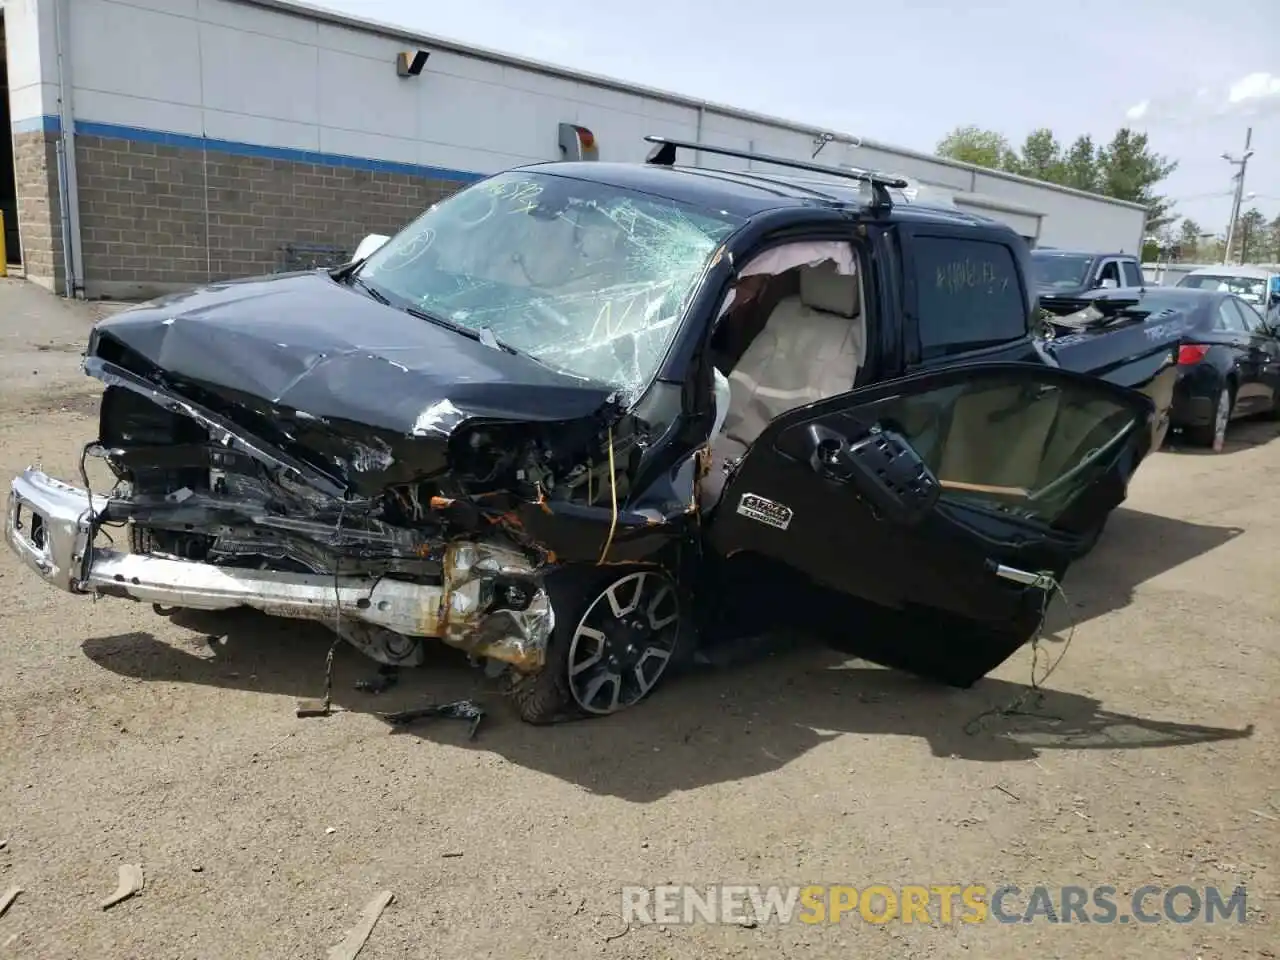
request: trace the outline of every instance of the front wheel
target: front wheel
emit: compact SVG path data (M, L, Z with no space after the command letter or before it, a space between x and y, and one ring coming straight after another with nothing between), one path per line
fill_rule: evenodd
M547 586L557 618L541 673L516 680L512 693L522 719L532 724L546 724L587 716L603 716L621 711L645 698L657 685L677 651L683 617L680 593L668 574L657 569L629 570L589 568L557 572Z
M1212 409L1209 424L1188 429L1188 437L1197 445L1211 447L1216 453L1223 449L1227 428L1230 421L1234 399L1230 384L1224 383Z

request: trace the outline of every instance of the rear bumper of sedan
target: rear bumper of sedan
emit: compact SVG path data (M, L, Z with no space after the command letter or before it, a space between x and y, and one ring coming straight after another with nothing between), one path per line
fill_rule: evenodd
M1201 363L1180 368L1178 378L1175 384L1169 424L1174 427L1191 427L1206 426L1212 422L1214 404L1221 389L1221 376L1211 365Z

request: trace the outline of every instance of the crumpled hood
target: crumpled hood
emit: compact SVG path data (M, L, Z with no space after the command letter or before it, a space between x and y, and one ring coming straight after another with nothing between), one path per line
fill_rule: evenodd
M100 356L102 337L116 339L173 378L189 381L227 397L246 395L305 418L363 424L382 432L407 436L444 436L464 420L478 417L531 422L574 420L598 412L615 390L606 384L558 373L529 358L508 353L377 302L318 271L217 284L155 300L101 321L95 328L89 353Z

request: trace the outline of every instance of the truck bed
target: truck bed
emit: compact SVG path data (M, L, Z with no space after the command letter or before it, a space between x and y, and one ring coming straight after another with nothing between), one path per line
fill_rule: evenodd
M1058 310L1076 307L1073 311L1047 318L1045 333L1037 339L1039 347L1051 361L1066 369L1089 373L1113 383L1146 393L1156 403L1157 419L1153 450L1157 449L1167 429L1177 371L1177 351L1188 321L1180 311L1166 310L1151 314L1126 311L1125 304L1131 302L1117 296L1107 301L1097 300L1061 305Z

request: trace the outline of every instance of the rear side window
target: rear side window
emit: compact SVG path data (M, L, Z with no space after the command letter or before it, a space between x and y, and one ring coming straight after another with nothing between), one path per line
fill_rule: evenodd
M1217 319L1215 325L1216 329L1230 332L1245 333L1249 332L1243 315L1238 311L1230 298L1225 298L1218 304Z
M1262 325L1262 315L1246 301L1230 298L1229 302L1241 318L1245 329L1249 332L1255 332Z
M1132 261L1122 261L1121 265L1123 273L1123 286L1128 287L1139 287L1143 286L1143 276L1137 263Z
M1004 343L1025 336L1028 329L1028 317L1016 260L1008 247L997 242L934 237L917 237L915 243L918 324L923 359Z

